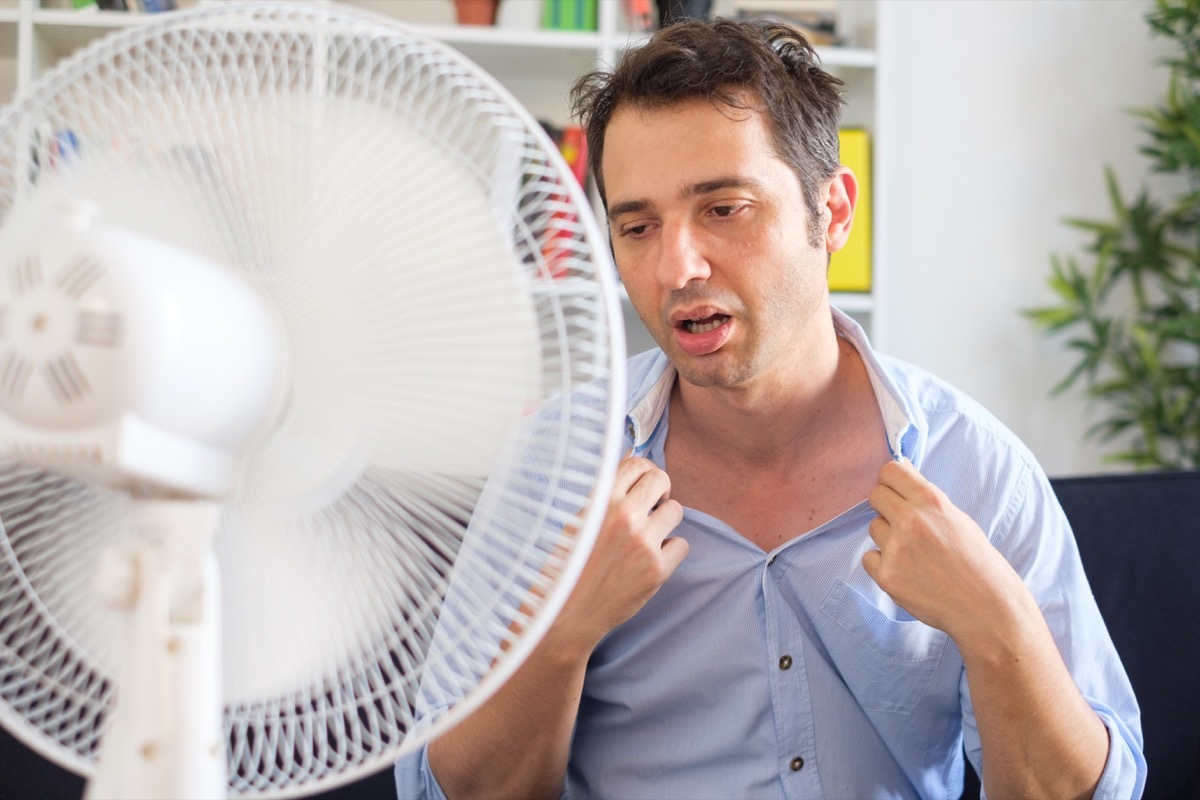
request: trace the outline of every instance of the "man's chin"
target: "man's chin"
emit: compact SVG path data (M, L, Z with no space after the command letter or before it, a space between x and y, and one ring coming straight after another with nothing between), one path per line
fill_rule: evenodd
M732 387L742 382L738 372L728 359L721 357L720 353L696 357L690 356L670 357L681 379L694 386L701 388Z

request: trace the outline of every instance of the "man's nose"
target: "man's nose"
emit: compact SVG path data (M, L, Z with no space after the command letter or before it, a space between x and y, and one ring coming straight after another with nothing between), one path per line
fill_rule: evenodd
M658 268L659 280L665 288L673 290L682 288L694 280L705 280L710 276L711 270L704 249L696 231L686 224L664 226L661 240L662 246Z

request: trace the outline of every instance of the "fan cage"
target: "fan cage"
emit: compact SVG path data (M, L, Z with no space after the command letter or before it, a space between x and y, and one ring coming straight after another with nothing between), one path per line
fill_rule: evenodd
M287 204L259 200L293 195L318 204L304 163L306 134L351 103L388 116L462 167L491 205L521 269L539 332L538 374L522 433L509 443L485 493L484 475L408 474L368 464L327 503L302 515L236 502L228 508L216 545L227 578L247 582L244 547L259 527L284 527L289 544L359 572L388 603L356 599L368 621L350 647L324 657L325 667L299 685L226 703L230 793L287 796L335 786L375 771L472 711L516 669L560 608L589 551L618 455L623 377L621 320L608 253L580 188L539 126L495 81L454 51L391 19L324 6L232 3L181 11L97 41L60 64L0 117L0 258L10 259L51 227L37 210L47 187L98 159L156 180L212 230L211 235L180 225L177 243L199 248L228 264L271 298L285 296L288 257L305 232ZM91 570L100 553L128 533L127 498L43 471L3 461L0 480L0 721L39 752L76 772L91 773L114 699L113 667L116 620L90 600ZM305 629L280 599L261 610L259 624ZM128 228L162 234L137 208L109 212ZM247 108L263 129L247 131L222 126ZM259 137L270 142L267 167L246 143ZM226 624L241 625L235 600L226 597ZM12 361L0 329L0 370Z

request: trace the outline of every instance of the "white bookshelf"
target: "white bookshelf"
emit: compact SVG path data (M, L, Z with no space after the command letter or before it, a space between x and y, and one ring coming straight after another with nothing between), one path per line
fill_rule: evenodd
M630 30L622 0L599 0L597 31L543 31L540 26L540 0L502 0L496 26L465 26L455 24L452 0L310 0L314 2L341 3L400 20L459 50L499 80L535 117L559 124L568 122L567 93L571 80L589 70L611 64L618 53L648 34ZM32 84L68 55L112 31L145 23L158 15L95 9L74 10L52 7L54 0L0 0L0 96L12 98L28 91ZM847 83L846 125L868 128L877 142L879 135L875 114L880 65L873 43L877 7L887 5L883 0L839 0L839 20L851 34L850 46L817 48L823 64ZM833 303L863 322L870 329L878 312L874 300L881 275L878 224L882 215L876 203L872 293L835 293ZM627 313L635 348L646 342L634 315ZM717 0L713 13L728 13L730 5L741 0ZM180 8L221 0L179 0ZM877 184L882 168L877 157L873 166L873 179Z

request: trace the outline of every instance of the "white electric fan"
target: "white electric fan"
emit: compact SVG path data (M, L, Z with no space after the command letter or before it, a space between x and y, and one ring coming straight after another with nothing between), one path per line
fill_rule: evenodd
M93 798L307 794L358 779L434 736L478 706L516 669L561 606L590 549L619 455L623 398L621 317L608 253L582 192L538 124L493 80L458 54L398 22L336 6L213 3L170 14L102 39L61 63L0 118L0 722L31 748L88 779Z

